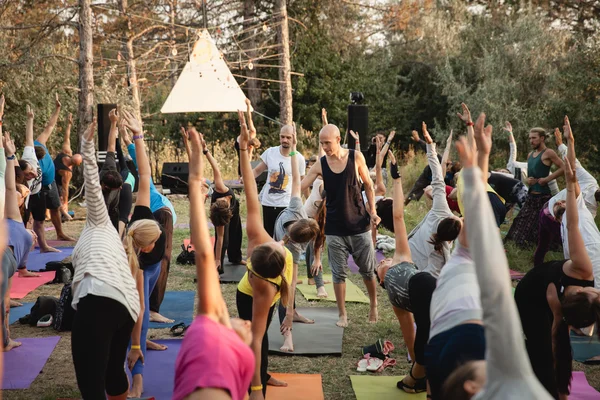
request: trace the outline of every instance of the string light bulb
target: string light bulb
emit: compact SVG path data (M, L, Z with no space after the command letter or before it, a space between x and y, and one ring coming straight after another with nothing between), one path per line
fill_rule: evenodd
M247 66L249 70L253 70L254 66L251 60L248 64L248 66Z

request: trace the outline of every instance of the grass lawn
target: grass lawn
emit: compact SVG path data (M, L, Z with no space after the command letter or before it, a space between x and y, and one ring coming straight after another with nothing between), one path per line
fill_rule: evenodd
M398 324L384 290L378 287L379 311L379 322L374 325L367 323L368 304L347 303L350 323L344 334L342 357L292 357L270 356L270 371L296 373L317 373L322 375L325 399L355 399L348 375L356 374L355 364L361 356L361 347L373 343L379 338L391 340L397 349L392 353L398 362L396 366L386 369L383 375L403 375L408 373L410 365L407 361L407 353ZM60 335L62 338L41 373L28 390L3 391L4 399L55 399L63 397L78 398L79 394L77 388L70 350L70 333L58 333L50 328L33 328L17 324L12 326L12 338L48 336ZM182 240L189 237L189 229L176 229L173 238L173 260L167 290L195 290L193 279L195 275L195 267L175 264L175 260L181 249ZM520 250L509 245L506 249L511 269L526 271L532 266L532 250ZM409 230L416 225L427 211L428 205L423 201L413 202L407 208L407 224ZM600 390L600 366L589 367L575 362L575 370L584 370L591 385ZM59 296L62 285L49 285L39 288L22 300L33 302L41 295ZM189 223L189 208L186 200L181 198L172 198L178 215L178 224ZM235 304L236 284L225 284L221 286L232 316L237 315ZM334 307L336 303L307 302L299 292L296 296L298 306L321 307L325 306ZM83 227L83 221L76 221L66 224L67 231L76 237ZM167 328L160 330L150 330L149 339L171 338ZM348 277L367 293L359 275L352 274ZM85 215L85 210L75 207L76 216ZM552 253L548 256L553 259L560 259L562 254ZM323 264L326 271L329 271L326 256ZM242 200L242 215L245 215L245 205ZM501 229L505 233L509 226L503 225ZM48 236L54 239L54 232L50 231ZM304 271L304 264L300 264L300 272Z

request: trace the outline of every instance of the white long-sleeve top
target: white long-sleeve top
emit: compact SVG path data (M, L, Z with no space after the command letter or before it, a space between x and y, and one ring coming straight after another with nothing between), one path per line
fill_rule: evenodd
M466 216L465 220L471 256L476 266L476 274L480 289L486 340L487 381L483 389L472 398L476 400L533 399L539 400L552 399L537 379L531 367L523 339L521 323L512 293L508 263L501 239L499 230L495 228L495 218L482 179L481 170L475 167L463 169L463 177L466 189L463 198L465 204Z
M576 174L583 198L588 209L595 218L598 206L595 198L595 194L600 188L596 179L580 164L579 159L576 159ZM565 144L561 144L558 148L559 155L562 159L566 158L568 149ZM566 191L565 196L562 200L566 200Z
M517 145L513 142L509 143L510 152L509 156L509 160L507 164L507 169L514 175L516 167L521 169L521 181L527 185L527 180L528 162L520 162L516 160L517 156ZM547 183L552 195L556 195L559 191L559 188L556 180L553 180Z
M92 294L111 298L123 304L128 310L134 321L137 320L140 310L140 300L135 281L130 269L129 262L118 232L112 224L102 195L93 142L83 139L82 144L84 167L84 180L87 208L87 214L86 223L73 252L73 264L74 268L73 287L74 296L72 305L75 310L80 298L88 294Z
M426 145L428 162L432 172L432 182L431 180L433 202L431 210L426 215L420 223L412 230L408 236L412 259L420 271L428 272L435 277L438 277L442 267L450 257L451 247L450 243L444 243L442 253L436 252L433 245L429 243L432 234L436 233L439 223L445 218L454 216L447 203L444 178L441 165L437 157L436 147L435 143Z

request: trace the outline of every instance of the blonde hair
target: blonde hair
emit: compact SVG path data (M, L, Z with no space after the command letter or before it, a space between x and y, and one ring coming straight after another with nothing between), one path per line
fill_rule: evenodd
M139 261L138 257L141 249L150 245L156 242L160 236L161 232L159 224L155 221L147 219L142 219L132 223L128 229L123 239L123 243L128 259L132 275L136 274L139 268Z

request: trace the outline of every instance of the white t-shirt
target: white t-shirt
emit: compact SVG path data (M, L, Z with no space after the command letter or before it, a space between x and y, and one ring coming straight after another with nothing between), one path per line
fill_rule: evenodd
M29 200L31 195L34 195L40 192L42 184L42 171L36 156L35 152L35 148L32 146L25 146L21 159L25 161L32 166L33 169L37 171L37 177L31 180L27 181L27 185L30 191L30 193L25 200L25 207L28 207Z
M322 199L321 194L321 186L323 183L322 179L316 178L313 184L311 192L309 196L306 200L303 206L305 212L306 212L307 216L314 219L316 216L318 208L314 203Z
M267 180L260 194L261 204L265 206L278 207L288 207L291 197L291 182L292 178L291 163L291 157L281 155L280 146L268 148L261 156L261 160L267 165ZM299 170L300 176L304 176L306 169L305 159L299 152L296 156L299 166Z

